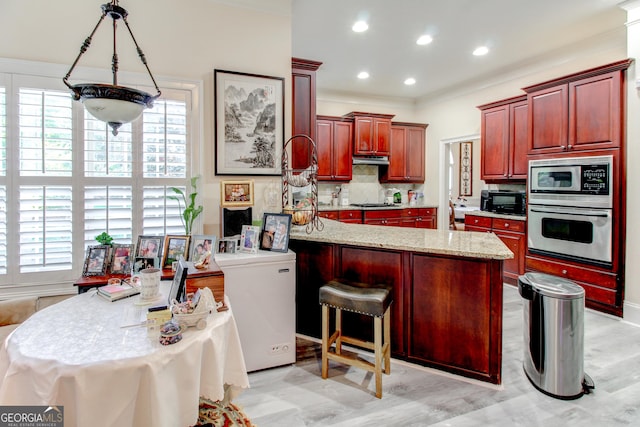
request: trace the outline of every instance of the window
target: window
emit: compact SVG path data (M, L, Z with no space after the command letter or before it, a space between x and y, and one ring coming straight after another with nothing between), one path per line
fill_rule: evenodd
M87 245L97 244L94 237L106 230L119 243L135 243L138 235L178 235L184 233L178 204L166 197L172 186L187 189L192 174L191 159L192 145L189 129L196 128L190 104L195 88L179 89L163 89L163 96L134 123L123 125L115 137L106 124L95 119L85 112L81 104L73 100L59 78L32 75L25 72L0 73L0 281L13 285L40 284L66 284L74 282L81 274ZM37 69L47 68L42 63Z

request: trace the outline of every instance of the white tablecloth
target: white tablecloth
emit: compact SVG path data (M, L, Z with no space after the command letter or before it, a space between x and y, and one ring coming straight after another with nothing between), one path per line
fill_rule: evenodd
M199 396L221 401L225 396L225 383L236 391L249 385L237 329L231 310L209 315L206 329L187 328L180 342L166 346L160 344L156 335L149 335L145 326L121 327L124 318L129 317L139 297L133 297L110 303L92 291L68 299L36 313L16 329L7 339L0 350L0 405L63 405L65 426L165 426L176 427L193 425L197 420ZM163 293L167 293L170 284L163 282L161 286Z

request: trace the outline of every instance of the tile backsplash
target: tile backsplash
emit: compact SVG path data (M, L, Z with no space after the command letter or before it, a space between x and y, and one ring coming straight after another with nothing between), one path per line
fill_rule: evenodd
M348 191L350 203L373 203L384 202L385 190L394 188L400 190L403 198L403 202L407 203L408 190L423 191L423 184L381 184L378 179L378 166L372 165L353 165L353 176L350 182L341 184L337 183L320 182L318 186L319 198L319 203L330 203L331 197L331 193L336 192L336 187L340 187Z

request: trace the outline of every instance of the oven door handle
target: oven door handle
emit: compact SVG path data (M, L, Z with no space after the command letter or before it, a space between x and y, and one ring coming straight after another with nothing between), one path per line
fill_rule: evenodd
M584 216L595 217L599 217L606 218L610 217L610 210L606 209L606 213L598 210L589 210L581 209L577 211L573 209L561 210L556 208L552 209L544 209L530 207L530 212L540 213L544 213L566 215Z

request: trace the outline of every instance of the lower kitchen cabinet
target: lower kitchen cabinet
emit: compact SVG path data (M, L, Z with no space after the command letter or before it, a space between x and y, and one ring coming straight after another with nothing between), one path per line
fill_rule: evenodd
M340 210L338 213L338 219L340 222L361 224L362 222L363 214L362 210Z
M403 210L402 219L402 227L410 227L430 229L437 229L437 208L407 208Z
M515 285L519 276L525 273L525 261L527 244L526 241L526 221L486 217L467 214L465 217L465 231L492 232L514 253L514 258L505 260L503 264L503 276L504 282Z
M363 211L363 223L371 225L402 226L402 209L384 209L380 210L367 210Z

